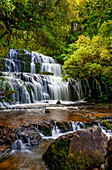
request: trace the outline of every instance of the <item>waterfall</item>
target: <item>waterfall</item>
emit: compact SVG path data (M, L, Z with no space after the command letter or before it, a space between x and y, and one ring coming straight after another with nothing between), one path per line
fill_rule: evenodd
M7 59L5 61L6 71L9 72L22 72L22 63L25 61L27 63L29 59L30 65L30 72L32 73L36 73L36 70L35 63L40 63L41 65L40 72L50 72L55 74L56 75L61 76L61 65L55 62L55 60L51 57L46 56L37 52L31 52L31 53L25 50L10 49L7 55Z
M11 99L16 103L20 104L31 103L35 103L39 101L57 100L72 101L80 100L84 98L83 90L82 89L82 85L81 81L78 81L71 79L64 82L60 80L62 80L61 72L62 66L59 64L51 57L46 56L37 52L29 52L25 50L10 49L5 60L5 64L6 72L3 72L4 76L6 80L3 86L5 87L7 83L11 88L13 90L18 91L18 94L14 93L8 97ZM45 75L41 74L43 72L48 72L53 74L55 75ZM38 66L40 70L39 71L40 74L37 74L37 64L39 64Z
M11 96L11 98L14 102L19 103L34 103L38 101L47 100L58 100L71 101L73 98L70 87L69 82L62 82L61 80L62 78L58 76L44 75L35 74L27 73L4 73L6 81L4 83L4 87L7 83L11 88L13 90L19 91L18 92L18 94L14 93ZM76 101L77 100L81 99L82 95L81 85L80 82L78 83L76 83L76 87L74 86L75 93L77 94L75 97ZM76 89L77 87L77 91Z

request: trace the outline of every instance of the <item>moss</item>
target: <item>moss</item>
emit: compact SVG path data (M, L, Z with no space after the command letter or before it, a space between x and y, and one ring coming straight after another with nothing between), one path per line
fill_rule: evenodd
M50 146L46 152L43 156L43 158L47 164L50 169L53 170L61 170L68 167L69 165L68 166L69 159L67 158L68 154L69 147L70 141L69 139L65 139L59 138L53 142ZM67 165L66 162L66 158L67 160Z
M5 59L1 58L0 59L0 71L5 71Z
M66 158L66 166L65 164L64 170L73 170L74 169L75 170L76 169L76 165L74 159L74 155L73 154L69 154Z
M54 73L48 72L40 72L40 74L45 75L54 75Z
M30 62L26 61L25 63L25 67L24 72L30 73L31 66Z
M21 72L24 72L25 66L25 62L21 61Z
M45 109L45 113L50 113L50 109Z
M25 61L21 61L21 72L25 72L30 73L30 62L28 61L23 62Z
M107 121L103 121L103 125L109 130L112 130L112 127L111 127L109 122Z
M52 124L50 123L45 123L38 125L38 129L46 136L51 136L52 134Z
M29 54L27 55L26 55L24 50L19 50L19 52L16 58L18 59L16 60L26 61L30 61L31 59Z
M40 72L40 63L35 63L36 73L39 74Z
M107 152L105 160L105 169L107 170L111 170L112 166L112 140L111 138L108 142L107 147Z

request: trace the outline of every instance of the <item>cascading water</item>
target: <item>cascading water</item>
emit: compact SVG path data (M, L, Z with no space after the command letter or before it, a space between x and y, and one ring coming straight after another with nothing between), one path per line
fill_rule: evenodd
M33 103L44 100L56 100L73 101L80 100L84 98L84 97L82 89L82 85L80 81L73 80L65 81L67 82L62 82L61 71L61 65L56 63L54 59L50 57L42 55L42 54L35 52L31 52L31 53L25 50L21 51L22 50L10 49L7 55L7 59L5 59L5 62L6 72L3 73L5 77L6 81L5 80L4 85L6 84L10 85L11 89L18 91L18 94L13 93L10 97L14 102L22 104L27 103ZM40 74L36 74L36 64L39 63L40 65ZM41 72L49 72L55 74L53 75L42 75ZM23 72L26 68L29 63L29 73Z

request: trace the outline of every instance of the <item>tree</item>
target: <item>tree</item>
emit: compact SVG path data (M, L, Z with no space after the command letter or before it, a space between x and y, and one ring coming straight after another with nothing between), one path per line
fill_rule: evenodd
M104 82L107 84L108 90L107 92L102 92L102 96L100 96L103 102L111 102L112 100L112 30L112 21L107 21L102 24L99 30L98 35L93 37L92 40L90 38L83 35L79 36L77 41L73 44L72 45L72 49L74 49L74 53L64 62L63 69L64 70L66 71L67 76L64 77L63 80L69 77L80 80L89 79L93 79L98 83L99 81Z
M24 48L28 50L39 50L44 51L46 47L47 49L51 48L53 52L54 51L58 53L61 49L64 44L64 39L69 29L69 23L68 4L69 4L68 0L55 0L51 1L41 0L43 1L37 0L18 0L20 1L14 0L9 0L5 1L5 0L0 3L0 25L1 29L0 34L0 44L2 48Z
M81 2L78 7L79 11L79 16L76 22L78 23L80 31L82 32L80 33L86 36L90 36L91 39L93 36L98 34L98 31L100 27L104 22L108 20L112 20L112 2L108 0L88 0Z
M74 45L76 49L77 50L73 52L75 53L69 57L68 60L66 60L63 66L63 68L66 72L68 77L71 77L75 79L85 79L91 77L98 79L102 76L106 76L107 77L112 78L112 31L111 33L112 27L112 21L108 21L103 24L99 30L99 33L96 37L95 35L91 41L90 38L83 35L79 36L78 40L76 41Z

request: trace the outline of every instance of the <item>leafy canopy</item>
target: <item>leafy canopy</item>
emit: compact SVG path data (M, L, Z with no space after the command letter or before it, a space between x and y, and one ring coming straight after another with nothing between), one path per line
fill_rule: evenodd
M68 77L71 77L75 79L86 79L91 77L94 78L98 79L102 76L105 76L111 79L112 79L112 31L111 33L112 27L112 21L108 21L103 24L99 30L99 31L98 35L93 37L92 40L90 38L83 35L79 36L77 41L73 44L75 46L76 50L65 62L63 66L63 68L66 72Z
M69 4L68 0L48 0L50 1L42 0L10 0L3 0L0 4L0 50L1 54L3 50L11 48L19 48L23 49L40 51L45 53L46 49L50 52L53 53L57 51L57 53L60 53L60 51L64 45L64 39L69 29L69 21L70 17L69 12L70 12L69 8Z

